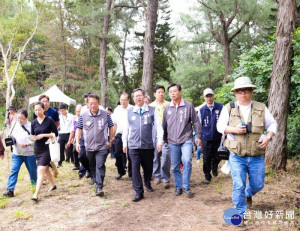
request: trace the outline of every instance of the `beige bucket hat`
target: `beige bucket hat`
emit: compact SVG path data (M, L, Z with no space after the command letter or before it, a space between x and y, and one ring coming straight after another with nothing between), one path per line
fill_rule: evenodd
M231 90L231 92L233 92L237 89L246 88L251 88L256 89L256 86L252 84L251 79L250 81L249 77L240 77L236 79L234 83L234 87Z

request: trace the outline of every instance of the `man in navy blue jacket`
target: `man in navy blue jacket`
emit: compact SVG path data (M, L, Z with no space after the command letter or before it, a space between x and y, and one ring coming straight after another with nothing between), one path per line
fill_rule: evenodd
M202 183L206 184L210 183L212 177L211 172L212 171L213 176L217 177L218 173L218 165L220 161L218 158L217 151L221 140L222 134L217 131L216 125L223 107L223 105L218 103L214 102L214 94L212 89L208 88L204 90L204 98L206 103L199 111L199 118L202 125L202 132L201 137L203 157L203 171L205 175L205 179Z

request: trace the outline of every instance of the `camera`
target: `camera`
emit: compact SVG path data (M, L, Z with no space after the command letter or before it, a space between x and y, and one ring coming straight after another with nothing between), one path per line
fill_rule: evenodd
M6 147L7 146L14 146L12 145L16 144L16 139L13 137L9 137L4 139Z
M246 131L247 133L251 133L252 131L252 122L248 122L246 125L245 123L241 121L241 125L244 126L246 126Z

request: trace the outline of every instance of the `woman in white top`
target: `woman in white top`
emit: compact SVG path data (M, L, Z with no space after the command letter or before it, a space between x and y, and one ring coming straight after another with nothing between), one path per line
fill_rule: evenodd
M14 197L14 191L18 178L18 174L22 164L25 163L25 164L30 176L31 184L35 186L37 179L37 170L36 159L34 155L31 141L29 140L29 136L31 132L31 123L27 120L28 114L26 110L22 109L17 112L17 120L12 125L11 132L10 130L11 135L15 141L15 143L13 146L13 150L11 164L11 170L10 175L8 179L7 186L7 191L2 195L9 197Z

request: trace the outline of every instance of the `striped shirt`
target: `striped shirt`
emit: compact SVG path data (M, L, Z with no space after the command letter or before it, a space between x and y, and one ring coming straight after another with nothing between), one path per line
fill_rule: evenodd
M82 129L83 129L83 122L82 115L81 115L78 120L77 124L77 128ZM114 124L112 120L110 115L108 114L110 113L107 113L107 117L108 125L109 128L114 126ZM98 112L97 113L98 115Z

